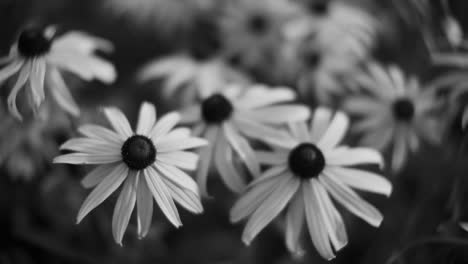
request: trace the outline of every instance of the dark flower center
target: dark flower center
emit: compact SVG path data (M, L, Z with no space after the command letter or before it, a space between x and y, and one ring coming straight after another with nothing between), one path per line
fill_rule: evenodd
M220 50L222 48L222 44L219 29L215 23L207 19L198 19L191 34L189 51L193 58L199 61L205 61L210 59L216 55Z
M46 54L50 50L53 39L53 37L46 35L46 31L42 28L36 27L32 27L24 30L20 35L18 41L18 49L21 55L28 57L33 57L40 56Z
M220 94L214 94L202 102L201 109L202 115L204 119L207 123L221 123L226 120L230 117L233 111L233 107L231 103L227 98Z
M328 11L328 0L309 0L308 7L309 11L312 13L316 15L325 15Z
M412 101L406 98L402 98L397 100L393 103L393 110L394 116L397 120L404 121L411 121L414 116L415 110L414 105Z
M121 153L123 160L128 166L131 169L136 170L140 170L145 168L153 164L156 158L157 151L154 145L150 139L144 136L138 135L134 135L126 140L121 149Z
M319 176L320 173L322 172L326 165L324 156L320 149L315 145L311 143L302 143L291 151L289 155L289 167L292 172L297 176L303 179L308 179Z
M268 31L269 27L269 23L268 18L261 14L255 14L251 16L250 17L247 22L248 23L248 27L252 33L257 34L263 34Z

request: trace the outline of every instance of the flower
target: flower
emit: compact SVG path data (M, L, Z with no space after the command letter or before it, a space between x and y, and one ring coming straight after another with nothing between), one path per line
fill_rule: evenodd
M201 89L213 90L232 82L245 82L245 77L240 73L229 66L224 60L222 54L222 45L217 26L215 23L207 18L199 18L192 33L191 41L186 51L173 55L157 59L149 63L140 70L137 77L140 82L144 82L155 79L164 78L164 96L172 96L182 88L184 88L182 99L184 103L191 102L198 97Z
M16 104L17 94L25 87L29 87L27 98L35 113L44 100L46 95L44 88L47 88L60 107L72 115L79 115L79 108L67 87L60 71L68 71L87 81L97 79L109 84L115 80L116 74L114 67L109 63L93 55L93 51L100 50L109 51L113 49L112 44L105 40L91 36L81 32L70 32L60 36L55 36L55 29L51 27L41 28L33 26L25 28L20 34L18 40L12 47L8 56L0 59L0 65L5 65L0 71L0 84L16 74L18 74L17 80L8 97L8 107L11 113L18 119L22 119Z
M165 115L156 122L156 110L152 104L143 103L140 110L136 133L133 132L128 121L121 111L116 108L110 107L103 110L114 131L95 125L87 125L80 127L79 131L84 137L71 139L62 145L60 149L75 151L74 153L66 154L54 158L54 163L83 164L99 164L99 166L90 172L82 181L83 186L87 188L95 187L83 203L77 217L78 224L91 211L99 205L123 184L121 191L114 210L112 225L114 240L121 245L123 237L136 202L137 207L138 233L140 237L145 237L150 227L153 209L153 197L170 222L177 227L182 225L178 212L174 204L174 200L192 213L201 213L203 209L199 199L199 194L197 186L190 176L180 169L195 170L199 156L186 150L206 145L206 140L190 136L190 130L183 128L173 129L180 119L180 115L174 112Z
M260 168L256 158L247 138L270 142L275 142L279 144L287 144L285 133L274 127L283 125L290 121L300 121L309 118L309 111L306 107L298 105L274 105L295 100L295 94L290 89L284 88L271 89L262 85L256 85L243 89L239 86L233 85L221 90L206 91L202 96L202 102L188 107L182 112L183 122L194 125L194 135L201 135L212 144L199 152L201 157L199 168L196 174L196 178L202 194L207 195L207 178L210 165L213 162L219 174L227 187L238 194L246 185L245 179L234 166L233 159L235 154L243 161L251 175L255 178L260 175Z
M305 122L295 123L290 124L291 135L288 141L288 146L273 145L274 152L262 151L256 151L257 159L263 164L270 166L261 176L250 184L231 210L230 218L232 222L237 222L243 219L248 218L242 237L243 242L249 245L259 232L283 211L286 210L286 219L285 238L287 247L292 253L301 255L303 251L300 239L305 218L312 242L322 257L329 260L335 257L335 253L347 245L348 239L343 219L330 198L328 193L338 202L354 214L375 227L379 226L383 219L382 214L370 204L358 196L354 189L362 190L386 195L390 195L392 188L391 183L382 176L359 169L348 167L363 164L376 164L383 165L382 157L377 151L367 148L353 148L346 146L338 145L342 140L348 128L349 120L345 114L338 112L334 115L329 109L319 108L315 111L309 130Z
M344 106L350 113L363 118L355 123L354 131L365 134L361 140L361 144L374 147L381 150L385 149L392 145L393 151L391 168L396 171L402 168L410 151L418 151L421 137L434 144L439 142L441 129L433 112L438 105L432 89L423 92L420 82L414 77L406 78L401 70L395 66L385 67L372 63L368 65L368 71L354 76L357 84L364 89L365 93L348 97Z
M245 0L228 2L220 20L220 26L225 42L225 48L228 55L239 59L240 64L249 68L253 68L260 66L268 60L271 60L272 52L277 44L282 41L283 36L282 31L286 21L295 16L298 12L297 6L290 1L284 0L271 1L267 0L259 0L257 1Z

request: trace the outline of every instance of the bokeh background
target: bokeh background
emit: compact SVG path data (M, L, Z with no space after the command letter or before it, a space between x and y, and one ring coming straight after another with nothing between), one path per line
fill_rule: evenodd
M58 146L72 134L76 122L99 121L100 117L95 115L95 108L104 105L115 105L121 107L133 121L140 102L149 101L156 104L160 113L176 107L178 98L165 98L160 95L160 83L138 84L135 80L135 73L143 64L156 57L169 54L184 46L190 40L188 30L168 34L153 27L138 26L121 17L113 16L102 6L103 2L94 0L0 0L0 54L6 54L21 28L27 23L34 22L57 25L64 30L82 30L110 40L115 44L115 52L104 56L115 64L119 74L117 82L109 87L97 82L83 83L70 77L75 97L85 112L79 121L19 124L9 119L2 104L0 127L0 264L67 263L101 264L108 263L204 263L266 263L271 264L302 263L326 263L309 242L304 259L293 258L286 250L280 225L271 225L261 233L250 247L244 246L240 239L243 225L231 225L228 220L228 212L236 198L214 179L209 185L217 199L204 200L205 214L197 216L182 212L184 226L179 229L173 228L160 212L156 211L151 231L146 239L140 241L136 236L136 225L132 218L122 248L113 242L110 222L115 198L105 202L79 225L75 225L76 214L87 192L79 183L87 168L50 164L51 158L58 154ZM468 236L458 225L459 220L468 221L468 201L465 196L468 189L468 154L461 144L463 134L455 122L441 146L424 146L419 153L412 155L403 170L399 174L387 173L394 185L394 192L389 199L368 194L362 194L384 213L385 217L382 227L375 229L340 208L344 216L351 243L330 263L468 263ZM418 75L423 80L429 80L445 69L432 69L429 65L426 50L418 27L402 19L390 1L352 0L386 23L385 33L380 38L373 55L380 61L397 64L406 72ZM468 25L468 1L454 0L449 3L464 26ZM1 88L0 95L4 98L9 90ZM314 106L314 102L304 98L302 102ZM270 83L271 80L259 78L258 81ZM56 120L68 119L57 114Z

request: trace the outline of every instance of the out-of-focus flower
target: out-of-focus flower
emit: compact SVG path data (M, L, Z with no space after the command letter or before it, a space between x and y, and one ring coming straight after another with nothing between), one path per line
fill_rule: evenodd
M122 183L123 186L115 207L112 225L114 238L117 243L122 244L122 239L135 205L137 206L138 233L140 237L145 237L150 227L153 211L153 197L162 211L173 225L177 227L182 225L174 200L191 212L200 214L203 210L200 202L197 184L181 169L190 170L195 170L199 156L186 150L206 145L206 140L190 136L190 130L183 128L173 129L180 120L180 115L176 113L169 113L156 122L156 110L152 104L143 103L141 107L136 132L133 131L128 121L122 112L116 108L108 107L103 110L114 131L100 126L86 125L79 128L79 132L85 136L69 140L62 145L60 149L75 151L75 153L65 154L55 158L54 163L83 164L99 164L99 166L89 173L82 181L83 186L87 188L95 187L83 203L77 217L78 222L111 195Z
M130 1L126 0L106 0L103 4L103 9L105 12L109 11L115 15L126 18L138 26L145 27L150 27L154 29L158 29L159 32L166 33L180 32L182 30L186 30L191 27L192 23L200 13L206 12L216 7L217 1L209 0L134 0Z
M284 105L276 105L294 100L296 96L290 89L284 88L271 89L262 85L256 85L245 88L235 85L226 88L207 91L202 95L202 102L189 107L183 111L183 122L194 125L194 132L195 136L202 135L212 144L200 151L200 164L196 176L202 194L207 195L207 177L210 166L213 162L219 174L227 187L234 192L241 192L246 185L245 179L235 167L233 162L235 153L246 166L251 175L256 179L260 174L260 168L252 148L247 139L248 138L260 140L266 142L273 142L280 145L288 144L287 135L273 126L285 125L288 121L299 121L307 119L310 113L306 107L292 104Z
M271 59L272 52L283 38L282 32L286 21L294 17L298 14L298 6L291 1L285 0L279 0L275 1L263 0L254 1L248 0L242 0L238 1L229 1L221 18L220 25L225 43L225 48L228 55L237 59L241 65L251 69L259 66Z
M414 26L418 26L427 25L428 21L431 16L431 9L430 11L431 6L429 0L391 0L392 5L394 6L399 16L408 24Z
M351 96L347 98L344 107L351 113L363 118L354 124L354 132L364 133L361 143L382 150L392 146L393 150L391 169L398 170L402 168L410 151L414 152L419 149L421 137L434 144L440 141L441 129L434 114L434 110L438 105L432 89L426 91L422 89L418 80L414 77L407 78L401 70L395 66L384 67L370 63L367 72L354 76L356 83L363 89L364 93L360 95Z
M164 90L165 96L172 96L179 90L184 88L182 98L183 103L191 102L195 99L200 97L201 89L215 90L232 82L245 82L246 78L239 72L230 67L222 57L223 49L217 25L208 18L199 18L195 26L186 51L182 53L163 58L159 58L149 63L141 69L137 77L139 81L143 82L160 78L165 79L164 86Z
M8 97L8 107L11 113L18 119L22 119L16 104L17 95L24 87L28 88L26 98L35 112L46 98L45 87L58 104L66 111L75 116L79 114L79 108L72 96L62 76L61 71L68 71L87 81L97 79L106 83L112 83L117 76L113 65L95 56L93 52L97 50L110 51L114 48L111 43L105 40L87 35L81 32L73 32L67 33L62 36L55 36L55 29L51 27L42 28L36 27L27 27L21 33L17 41L12 47L9 55L0 59L0 65L5 65L0 71L0 84L16 74L17 79Z
M370 204L361 198L352 188L382 194L389 196L392 190L392 184L382 176L359 169L348 167L365 164L376 164L383 165L382 157L377 151L367 148L355 148L339 145L347 131L349 123L348 117L339 111L335 115L326 108L318 108L315 112L309 130L305 122L290 124L292 134L287 142L288 146L282 145L273 145L275 152L256 152L257 158L263 164L271 166L261 177L252 182L231 210L231 221L236 222L248 218L242 237L243 242L249 245L261 230L282 212L286 209L285 235L286 245L291 252L299 255L303 253L303 248L300 238L305 220L313 243L321 256L328 260L335 258L335 253L347 245L348 239L343 219L330 198L328 192L338 202L354 214L374 226L379 226L383 219L382 214Z

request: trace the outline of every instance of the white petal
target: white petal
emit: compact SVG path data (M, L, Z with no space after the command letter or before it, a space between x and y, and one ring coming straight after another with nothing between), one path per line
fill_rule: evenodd
M54 158L53 163L58 163L77 164L103 164L116 162L122 160L122 158L120 154L107 154L103 155L101 154L79 153L72 153L70 154L66 154L58 156L59 157Z
M295 138L302 142L307 142L311 141L305 122L289 122L288 125L290 129L291 132Z
M280 187L284 186L285 182L289 182L287 177L270 177L261 184L256 185L251 188L249 187L245 193L241 195L238 201L234 205L230 212L230 221L234 223L238 222L251 215L264 201L273 191Z
M176 227L182 226L182 224L176 207L168 189L161 178L161 176L151 166L144 170L144 174L148 187L161 210L171 223Z
M149 231L151 224L153 212L153 198L151 192L148 187L143 173L139 175L139 180L137 194L137 229L138 235L140 239L145 237Z
M268 88L262 85L256 85L248 88L246 92L236 104L236 106L242 109L248 109L257 108L279 103L295 100L296 94L291 89L287 88Z
M124 141L118 134L113 131L101 126L95 125L84 125L80 127L79 126L78 131L85 136L95 139L101 140L106 142L108 141L114 143L118 145L123 145Z
M160 137L164 136L175 127L180 120L181 118L180 114L175 112L171 112L171 113L166 114L159 119L149 135L149 137L155 141Z
M201 119L201 106L199 105L194 105L182 110L181 114L181 118L180 122L184 124L191 124L199 122Z
M303 184L302 186L305 209L308 229L309 229L310 236L315 247L320 255L327 260L335 259L335 255L331 247L327 231L322 214L320 210L320 206L315 189L313 186L311 181Z
M382 155L377 151L373 149L367 148L338 148L336 149L325 153L325 158L327 165L336 166L350 166L364 164L377 164L381 167L383 167L384 163Z
M24 64L24 61L22 60L18 60L9 64L1 69L0 70L0 84L1 84L7 80L9 78L19 71Z
M319 146L323 149L329 149L335 147L345 136L349 126L349 118L345 114L341 112L337 112L331 122L328 128L318 143Z
M156 158L158 162L159 161L169 165L179 167L179 168L192 171L196 169L198 163L198 159L199 159L198 155L194 153L185 151L174 151L176 152L171 152L159 153Z
M162 178L168 188L170 194L174 199L174 200L186 209L191 212L197 214L201 214L203 211L203 207L201 203L199 195L190 191L190 190L182 188L181 187L176 185L169 180L164 178Z
M170 152L189 149L192 149L206 146L208 143L205 139L194 137L186 137L188 138L175 139L171 139L166 141L162 141L162 140L156 144L155 143L156 150L157 148L158 153Z
M271 165L283 165L287 163L289 155L286 153L278 152L274 152L268 151L270 152L260 151L255 151L255 154L260 164Z
M280 214L300 187L300 180L293 177L290 177L275 189L262 203L255 211L251 216L248 221L242 235L242 239L245 244L249 245L259 232L263 230L274 218Z
M319 178L320 181L331 195L340 203L345 207L352 213L361 218L367 222L371 225L377 227L382 223L383 217L381 213L373 206L361 198L351 189L342 183L333 179L327 175L321 175Z
M392 189L392 185L390 181L380 175L362 170L358 169L345 168L339 167L330 167L332 166L326 168L327 173L330 177L334 177L349 186L357 189L376 193L385 195L390 196Z
M145 102L140 106L139 117L136 132L137 134L142 135L148 136L156 122L156 109L154 105L150 103L146 102Z
M48 67L46 76L47 80L47 84L51 87L49 90L59 106L72 115L77 116L81 113L79 107L73 98L60 72L54 67Z
M136 202L136 195L138 179L138 172L130 171L128 176L123 186L114 209L113 217L112 222L112 229L114 238L116 242L120 245L122 245L122 242L125 231L126 230L132 213Z
M301 190L299 190L289 204L288 209L286 215L286 226L285 230L286 244L288 250L298 256L302 256L305 252L300 242L301 235L305 218L303 195Z
M22 117L19 112L16 103L16 99L17 95L22 88L23 88L27 81L30 75L31 68L31 64L30 62L26 62L26 63L21 69L16 82L9 95L7 99L8 108L10 112L14 116L18 119L22 121Z
M406 159L408 155L408 150L406 142L406 133L403 132L401 128L399 130L398 127L394 135L394 143L392 157L392 170L395 171L399 171L404 165L406 161Z
M60 146L60 150L70 150L74 151L87 153L99 155L119 155L121 152L121 146L113 143L94 139L86 138L74 138L67 141Z
M236 193L243 191L247 184L245 179L234 166L233 153L232 149L229 145L225 137L222 134L218 136L218 140L215 145L214 162L217 170L223 181L230 190Z
M109 41L104 39L92 36L84 32L72 31L73 32L68 32L56 39L53 44L53 49L73 49L78 51L84 54L90 54L97 50L101 50L107 52L112 52L113 48L113 44Z
M113 171L116 166L118 166L118 163L111 163L109 164L99 165L99 166L95 168L91 171L82 179L81 183L84 188L92 188L99 184L103 179Z
M120 186L127 176L128 172L128 167L122 163L115 167L113 171L104 178L88 196L83 203L78 214L77 219L77 223L81 222L84 217L91 211L103 202L108 197Z
M312 142L318 142L322 137L327 129L329 125L332 116L332 112L329 109L320 107L315 110L313 117L311 121L310 133L311 133L310 137Z
M223 131L225 136L229 143L235 151L243 161L251 174L255 178L260 177L260 166L256 158L253 150L247 141L242 137L238 133L233 126L227 123L223 123Z
M185 64L187 59L183 57L178 57L170 56L165 58L160 58L153 61L144 66L138 73L137 78L140 82L143 82L161 77L161 76L166 75L178 69L181 65Z
M198 165L198 169L196 172L196 180L198 185L200 189L200 193L204 196L208 196L207 187L207 180L211 162L213 158L214 150L214 145L217 140L219 129L220 128L213 126L207 128L205 135L205 137L210 144L200 149L199 152L200 161Z
M46 65L44 60L39 58L35 58L37 59L33 59L30 76L29 81L29 85L31 92L34 104L34 109L38 109L41 104L45 98L44 85L46 69Z
M165 135L166 136L159 137L154 140L154 144L156 145L160 142L168 141L179 140L184 138L188 138L191 136L191 132L189 128L181 127L174 129Z
M183 171L171 165L162 164L157 162L154 165L158 172L160 176L161 176L171 181L176 185L189 190L197 194L199 193L198 187L195 181L187 174Z
M104 107L103 111L107 118L110 123L114 129L124 140L132 136L133 132L127 118L125 116L118 108L112 107Z
M288 122L296 122L303 121L309 118L310 114L310 111L307 107L298 105L283 105L279 106L272 106L245 112L251 119L256 120L262 123L275 124L284 124Z

